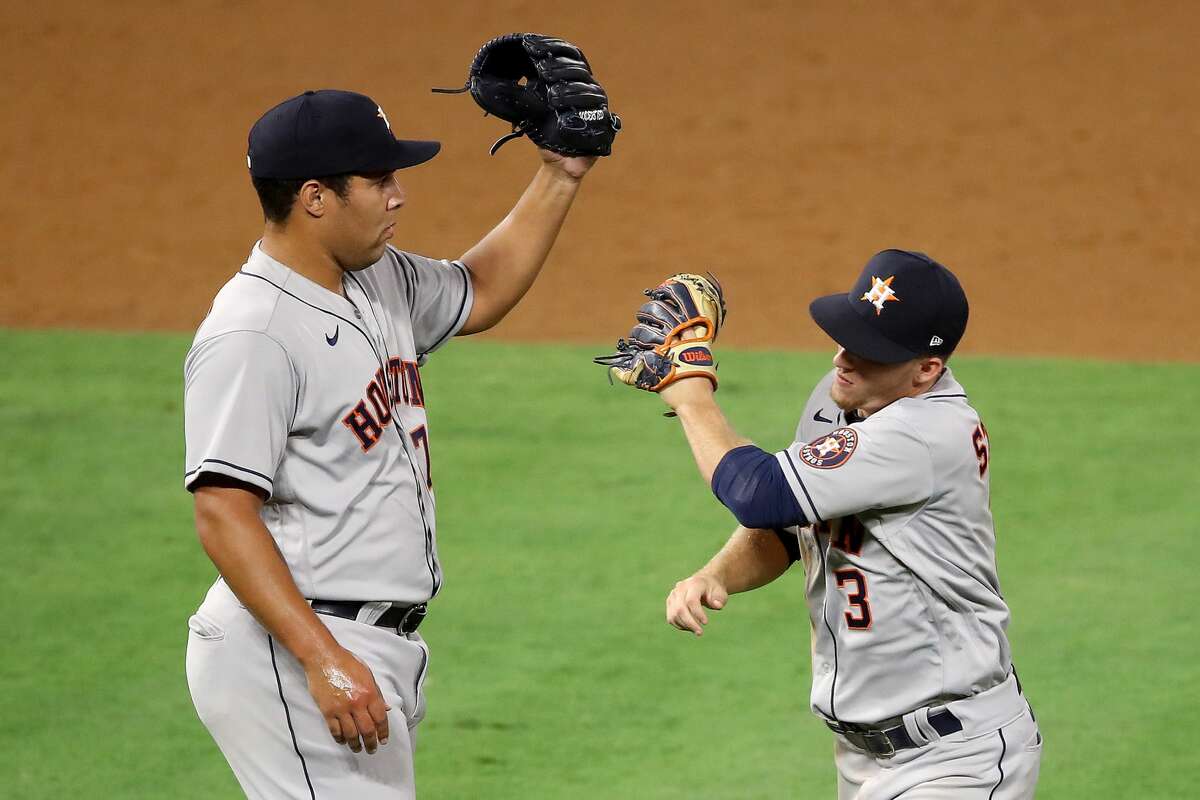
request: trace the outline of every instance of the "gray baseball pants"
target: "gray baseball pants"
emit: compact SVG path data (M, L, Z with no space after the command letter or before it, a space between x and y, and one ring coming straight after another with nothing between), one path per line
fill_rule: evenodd
M1029 705L1020 692L1014 675L1007 680L977 696L945 704L963 723L963 730L941 738L927 723L928 709L904 715L905 727L916 742L926 742L923 746L901 751L889 759L879 758L856 748L841 736L835 735L835 761L838 772L838 799L848 800L1033 800L1042 754L1042 739Z
M314 800L407 800L415 796L413 758L416 726L426 713L422 690L429 650L417 633L401 636L390 630L336 617L320 616L339 643L368 665L389 707L389 741L373 754L355 753L334 741L309 691L306 676L298 661L266 632L221 579L216 582L190 622L185 671L196 711L224 755L248 798Z

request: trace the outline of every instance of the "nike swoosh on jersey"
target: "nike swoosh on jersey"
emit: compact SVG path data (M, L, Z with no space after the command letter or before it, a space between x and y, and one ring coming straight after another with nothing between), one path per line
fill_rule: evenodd
M820 409L814 414L813 419L815 421L825 423L831 423L834 421L832 419L828 419L822 416L823 409Z
M340 333L340 325L335 328L335 333L331 336L327 334L325 336L326 341L329 346L334 346L337 344Z

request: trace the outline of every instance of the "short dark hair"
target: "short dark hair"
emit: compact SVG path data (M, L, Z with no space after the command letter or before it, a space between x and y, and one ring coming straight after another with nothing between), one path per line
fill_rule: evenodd
M304 183L312 179L276 179L252 177L252 181L262 207L265 220L280 225L286 221ZM343 201L347 199L352 173L345 173L336 175L314 178L331 190Z
M924 352L919 358L928 358L933 357L940 358L945 364L949 361L955 350L952 350L948 352L940 353Z

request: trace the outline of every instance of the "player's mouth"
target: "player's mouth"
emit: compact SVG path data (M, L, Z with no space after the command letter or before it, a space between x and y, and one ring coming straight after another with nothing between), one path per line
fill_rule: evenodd
M383 238L386 240L391 239L394 234L396 223L392 223L385 227L383 234Z
M837 371L835 380L838 384L848 386L853 384L853 381L849 380L841 371Z

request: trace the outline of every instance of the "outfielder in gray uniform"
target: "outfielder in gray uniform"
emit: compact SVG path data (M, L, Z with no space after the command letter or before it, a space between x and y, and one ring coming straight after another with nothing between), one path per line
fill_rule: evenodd
M818 298L809 306L812 317L838 344L834 368L813 390L791 446L772 455L737 437L714 401L711 381L680 379L660 392L681 421L702 475L740 523L729 542L704 568L677 584L666 601L667 621L701 636L709 609L724 608L730 594L751 590L777 579L795 560L803 561L812 638L812 709L834 731L839 800L942 798L1012 799L1033 797L1040 761L1042 738L1014 671L1006 631L1009 614L997 577L994 527L989 507L990 451L986 430L946 363L965 331L968 300L952 272L923 254L889 249L873 256L850 292Z
M265 231L244 265L218 293L185 361L186 488L194 493L196 525L201 542L221 574L189 624L187 675L194 705L249 798L406 798L414 795L413 738L426 709L422 692L429 651L416 629L443 581L437 553L431 453L437 444L429 429L419 367L447 339L491 328L518 302L538 274L593 158L568 158L540 149L540 169L509 215L458 261L441 261L397 250L389 244L405 197L394 172L434 157L438 143L395 140L383 109L362 94L329 90L300 94L265 113L249 133L249 169L266 216Z

